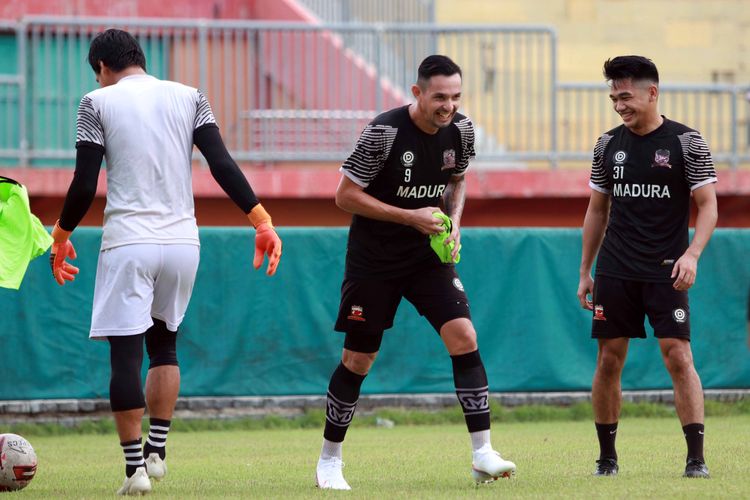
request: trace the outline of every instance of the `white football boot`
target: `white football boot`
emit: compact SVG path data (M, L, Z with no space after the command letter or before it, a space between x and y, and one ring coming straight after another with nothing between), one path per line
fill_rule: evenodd
M150 453L145 461L147 472L149 477L157 481L161 480L166 476L167 472L167 467L165 462L161 459L157 453Z
M328 459L320 458L316 469L316 486L322 489L345 490L351 490L351 488L344 478L342 471L344 464L340 458L336 457L326 458Z
M143 495L152 491L151 482L146 471L146 467L138 467L133 475L125 478L125 480L122 486L117 492L118 495Z
M504 460L497 451L493 450L491 444L488 443L473 453L472 472L472 476L477 483L486 483L494 481L501 477L510 477L516 473L516 465L512 462Z

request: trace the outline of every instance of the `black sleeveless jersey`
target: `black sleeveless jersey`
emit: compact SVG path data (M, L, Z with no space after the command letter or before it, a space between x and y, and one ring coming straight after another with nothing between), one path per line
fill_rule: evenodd
M671 273L674 264L688 247L688 230L691 191L717 180L710 152L703 137L696 131L676 122L664 118L663 125L650 133L640 137L623 125L609 131L599 138L594 149L590 187L611 196L611 209L605 236L597 259L596 274L640 281L659 282L672 282Z
M407 105L386 112L375 118L363 131L352 153L339 170L363 189L366 193L387 204L406 209L414 209L439 205L446 186L452 176L465 174L470 158L475 157L473 124L468 118L457 113L449 126L438 130L436 134L426 134L411 121ZM413 271L424 263L438 261L437 257L430 247L428 237L410 226L377 220L354 214L349 233L345 277L358 279L396 277Z

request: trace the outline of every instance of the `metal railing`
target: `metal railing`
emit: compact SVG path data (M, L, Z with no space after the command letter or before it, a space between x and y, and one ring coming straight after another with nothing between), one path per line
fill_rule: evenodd
M477 128L478 167L544 165L553 167L562 161L588 162L597 136L620 123L610 106L605 84L557 82L557 42L554 30L543 26L440 26L420 24L335 24L313 25L277 22L29 17L18 23L0 25L0 46L14 45L15 50L0 52L0 117L0 165L72 166L76 108L82 95L98 86L86 61L90 39L108 26L130 30L144 47L149 74L201 88L208 96L227 145L238 161L273 163L281 161L341 161L348 155L365 124L379 112L409 102L418 64L429 53L446 53L462 66L464 77L462 112L471 117ZM750 105L746 99L748 88L722 85L662 86L661 112L704 133L717 161L733 166L750 161Z
M24 50L26 66L18 72L28 97L18 100L18 115L30 117L22 133L28 138L23 154L33 166L73 158L74 117L79 97L96 86L93 73L85 61L91 36L107 27L127 28L138 38L146 54L149 72L160 78L168 78L201 88L208 95L230 150L240 161L319 160L339 161L345 158L366 122L379 112L408 102L418 63L431 52L447 53L462 65L465 77L463 110L477 122L480 152L482 158L531 158L554 151L555 32L545 27L439 26L416 24L365 25L361 24L321 25L270 22L32 17L23 19L14 30L18 51ZM332 110L346 117L330 121L310 111Z
M717 84L709 85L685 85L661 84L659 96L659 108L661 113L671 119L685 124L701 132L706 139L716 163L728 164L735 169L740 163L750 162L750 87ZM608 87L603 83L560 83L558 87L558 97L559 121L557 129L559 140L558 159L589 160L595 139L604 132L617 126L622 122L612 108L608 95Z
M25 96L25 83L23 67L25 53L22 44L19 44L14 52L6 51L6 59L0 69L0 158L15 158L21 166L27 163L26 151L28 146L25 135L25 116L21 103L26 101ZM19 26L15 23L0 22L0 32L15 32Z

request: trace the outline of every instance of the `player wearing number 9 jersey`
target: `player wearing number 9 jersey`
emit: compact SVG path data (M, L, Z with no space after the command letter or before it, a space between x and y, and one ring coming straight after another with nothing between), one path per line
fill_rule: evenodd
M342 360L332 375L328 389L324 441L316 472L317 486L328 489L350 489L342 474L342 444L356 407L361 385L378 353L385 330L391 328L398 305L404 297L429 321L444 343L451 357L456 391L464 413L473 448L473 475L477 481L491 480L514 471L516 465L499 457L490 444L490 418L488 381L478 349L466 294L452 262L456 262L460 245L460 221L464 206L465 186L464 174L474 153L474 129L470 120L457 112L461 97L462 78L460 68L446 56L432 55L419 65L417 83L411 87L416 103L388 111L377 117L365 128L354 150L341 168L343 174L336 195L337 206L353 214L348 243L345 274L335 329L345 333ZM429 235L443 233L445 221L439 211L452 218L450 233L443 242L454 243L453 252L433 252Z

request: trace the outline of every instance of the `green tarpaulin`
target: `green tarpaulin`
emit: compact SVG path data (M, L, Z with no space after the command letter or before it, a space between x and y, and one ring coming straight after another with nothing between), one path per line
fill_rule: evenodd
M252 270L253 231L246 228L205 228L201 230L201 261L193 297L178 339L178 352L183 375L181 396L325 394L329 377L340 358L343 336L332 331L339 301L347 228L279 228L285 250L279 270L273 278ZM590 314L580 308L576 296L581 237L578 229L491 229L465 228L462 232L462 261L457 267L468 294L492 391L552 391L589 390L595 364L596 344L590 337ZM44 258L32 262L21 291L0 290L0 319L3 323L0 399L69 398L107 397L109 377L108 344L87 339L101 229L80 228L73 234L81 272L75 282L60 288L53 280ZM750 353L747 346L747 295L750 288L750 230L717 230L702 258L691 297L694 358L705 388L750 387ZM451 363L437 335L408 302L402 302L393 329L387 332L381 353L362 389L366 393L453 392ZM672 386L661 359L655 338L632 341L623 379L623 389L664 389Z

